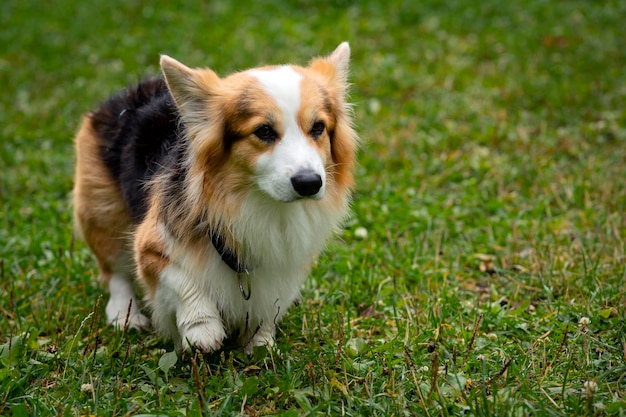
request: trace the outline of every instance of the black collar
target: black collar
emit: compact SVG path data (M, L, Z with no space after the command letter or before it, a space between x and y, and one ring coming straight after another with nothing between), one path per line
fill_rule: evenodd
M224 262L234 271L237 273L241 273L248 272L248 268L238 257L236 252L226 246L224 237L220 234L215 232L211 232L211 239L214 246Z
M211 239L214 246L224 262L235 272L236 272L240 291L242 296L246 301L250 299L251 295L251 284L249 271L246 265L240 261L235 251L226 247L225 238L220 234L215 232L211 232Z

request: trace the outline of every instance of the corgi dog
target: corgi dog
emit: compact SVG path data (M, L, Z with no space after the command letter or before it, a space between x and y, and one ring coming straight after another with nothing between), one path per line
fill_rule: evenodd
M109 98L99 108L85 116L74 141L77 155L74 194L74 217L78 231L95 255L101 278L108 286L110 297L105 309L108 323L140 329L151 326L182 349L198 349L208 353L220 349L227 338L250 353L255 346L273 346L276 325L298 297L301 285L327 240L348 214L358 140L352 125L351 109L346 99L350 48L344 41L327 57L313 59L308 66L285 65L254 68L222 78L210 69L192 69L165 55L159 59L163 77L148 79ZM141 287L152 320L142 314L135 293L135 278Z

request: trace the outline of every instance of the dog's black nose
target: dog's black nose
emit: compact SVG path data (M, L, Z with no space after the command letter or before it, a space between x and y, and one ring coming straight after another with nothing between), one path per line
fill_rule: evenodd
M311 169L306 169L298 172L291 177L291 182L294 189L300 196L305 197L309 197L315 195L319 191L322 186L322 179L320 175L315 172Z

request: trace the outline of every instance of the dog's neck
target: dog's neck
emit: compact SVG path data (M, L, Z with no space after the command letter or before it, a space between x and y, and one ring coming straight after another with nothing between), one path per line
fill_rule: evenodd
M221 258L234 272L238 273L247 273L249 270L248 266L242 262L236 252L232 249L226 246L226 240L219 232L213 231L210 234L212 243L215 248L219 254Z
M222 235L216 232L210 232L212 243L223 261L225 263L236 273L241 294L245 301L250 300L251 294L251 287L249 269L240 259L235 251L226 246L225 239Z

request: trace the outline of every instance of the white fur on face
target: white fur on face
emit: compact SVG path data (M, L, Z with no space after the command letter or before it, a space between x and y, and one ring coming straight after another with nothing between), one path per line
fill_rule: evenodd
M302 76L289 66L282 66L273 69L265 70L253 70L248 73L258 80L275 102L281 112L282 132L276 132L282 135L272 150L262 155L258 160L256 170L258 186L277 201L290 202L302 197L292 187L291 178L297 173L306 170L312 170L322 178L322 185L319 191L309 198L320 199L324 196L326 180L324 165L321 157L315 147L310 144L297 119L300 106L300 84Z

